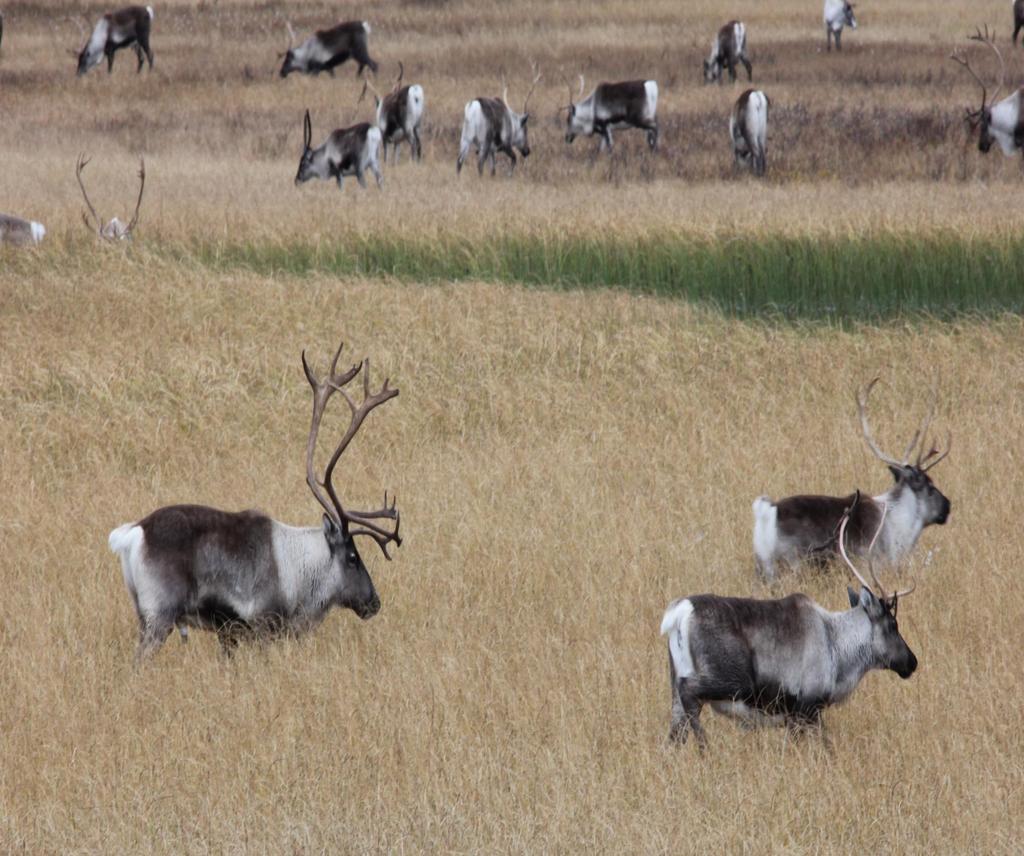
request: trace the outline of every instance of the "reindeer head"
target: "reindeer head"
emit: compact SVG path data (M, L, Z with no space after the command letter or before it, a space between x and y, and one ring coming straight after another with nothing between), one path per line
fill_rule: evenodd
M130 221L126 223L115 217L104 224L102 220L89 200L82 176L85 167L90 161L84 154L80 154L76 166L76 176L87 207L92 216L92 223L83 211L83 221L90 230L96 232L100 238L110 241L130 240L133 235L133 231L138 221L145 183L145 169L144 160L140 158L140 167L138 175L140 183L139 193L134 213Z
M585 86L585 75L579 74L579 89L574 101L572 86L567 83L569 101L567 109L567 128L565 138L566 143L571 144L579 134L585 136L593 133L594 127L593 114L582 115L578 103L582 98Z
M285 25L288 38L288 43L285 51L278 54L278 58L283 58L282 66L279 73L281 78L285 78L290 73L294 71L303 71L304 69L302 65L296 62L294 46L295 38L295 33L290 21L285 20Z
M995 53L1000 65L1000 74L999 81L992 96L988 98L986 85L971 66L965 55L957 51L953 51L950 58L965 68L982 88L981 106L976 110L965 109L965 119L971 131L979 130L978 149L985 154L989 151L995 139L990 129L991 117L991 107L997 102L999 93L1005 81L1005 64L999 50L996 46L994 32L990 34L987 25L983 31L979 28L974 36L968 36L969 40L985 44Z
M879 448L872 436L868 423L866 410L868 397L879 379L875 377L864 390L857 393L857 406L865 441L873 453L888 466L899 488L910 491L915 498L918 514L923 525L943 524L947 521L951 508L951 503L935 486L927 472L947 456L951 447L951 435L945 451L940 453L938 449L928 443L926 435L934 414L937 390L933 387L929 408L921 424L913 435L900 461L888 455ZM914 463L909 462L916 449L917 453Z
M528 157L530 153L527 124L530 117L528 110L529 100L542 76L537 70L536 63L530 63L534 74L531 86L525 98L522 112L518 113L512 109L507 100L508 86L503 82L503 88L502 101L505 106L512 125L512 133L510 144L520 151L523 157Z
M378 392L371 394L368 358L339 374L336 367L342 351L341 344L335 354L327 377L321 380L312 371L303 352L302 361L304 371L313 391L313 413L306 454L307 483L314 496L324 509L323 526L325 539L332 557L332 573L335 577L335 602L340 606L352 609L360 618L367 619L379 612L380 601L368 571L355 545L355 536L373 537L388 560L388 544L401 546L402 540L399 534L400 518L394 500L388 505L386 492L382 508L372 511L358 511L344 508L338 496L332 480L335 466L367 416L373 409L398 395L398 390L389 387L387 378ZM350 423L327 464L322 480L317 477L314 467L314 457L319 429L328 400L336 392L340 392L350 409ZM363 374L363 401L358 407L344 388L361 370ZM394 520L394 529L390 530L378 524L376 520Z
M851 609L862 609L870 622L871 634L871 653L874 667L893 670L903 679L909 678L917 668L917 658L900 634L897 621L899 599L911 593L915 587L887 594L875 573L871 554L885 519L884 510L877 530L868 550L868 566L873 585L868 583L852 563L845 549L846 528L852 509L847 509L840 523L838 542L841 556L861 586L859 594L848 587L848 595Z
M315 178L329 178L324 172L323 157L318 157L319 151L311 147L312 138L311 117L307 108L304 118L304 126L303 151L297 173L294 182L296 186Z
M857 29L857 23L854 11L854 4L849 2L844 2L843 17L844 24L852 29Z
M107 34L106 29L108 25L105 17L101 18L94 31L90 35L89 22L78 17L69 16L68 20L74 23L79 30L81 39L86 41L80 51L69 50L70 55L77 56L77 67L76 76L82 76L102 61Z

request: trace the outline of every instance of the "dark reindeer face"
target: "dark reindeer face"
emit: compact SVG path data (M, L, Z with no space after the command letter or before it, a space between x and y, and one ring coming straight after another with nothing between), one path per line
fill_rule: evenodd
M294 182L297 186L309 180L318 177L314 165L314 152L311 148L306 147L300 159L300 163L298 169Z
M907 466L900 468L890 466L890 470L897 484L912 492L916 499L924 526L934 524L945 525L951 510L951 502L936 487L926 472L916 466Z
M287 77L289 73L301 70L295 62L294 51L290 49L285 54L283 63L279 73L281 78Z
M527 125L529 118L529 114L513 114L513 120L516 124L513 133L512 145L519 150L523 157L528 157L530 154L530 148L528 138L528 130Z
M979 149L982 153L988 153L994 143L995 139L990 130L991 112L989 108L984 108L978 118L979 132L979 141L978 145Z
M91 43L91 39L82 50L78 56L77 75L82 76L99 63L103 55L102 49L90 51Z
M852 4L846 2L844 9L844 20L846 25L853 29L857 29L857 23Z
M870 590L862 587L859 594L848 588L850 603L852 608L863 608L871 623L871 649L876 665L881 668L893 670L903 679L909 678L917 668L917 658L900 634L896 618L897 601L884 601L877 598Z
M335 602L338 606L351 609L362 619L369 619L379 612L381 604L370 576L355 545L354 539L346 529L339 528L331 518L324 515L324 535L332 554L333 560L332 566L339 582L336 591Z
M703 62L703 78L705 83L712 83L717 81L721 73L721 69L718 63L711 63L706 58Z

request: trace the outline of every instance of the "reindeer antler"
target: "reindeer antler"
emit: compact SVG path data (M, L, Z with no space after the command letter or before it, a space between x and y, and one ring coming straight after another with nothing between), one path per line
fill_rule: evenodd
M303 369L314 393L313 413L306 455L307 483L319 503L340 528L352 535L367 535L375 540L387 559L391 559L387 547L392 542L401 547L400 516L393 500L389 506L386 492L382 508L369 511L345 510L333 486L333 475L335 467L368 414L375 408L398 395L399 390L389 387L387 378L378 392L370 394L369 358L339 374L336 367L343 348L343 342L335 353L328 376L322 381L315 376L302 352ZM328 401L334 392L340 392L349 406L351 413L350 423L328 463L322 481L316 478L313 461L319 428ZM363 402L357 406L344 388L361 370L363 374ZM395 520L394 530L390 531L372 521L379 519ZM350 530L350 523L364 528ZM320 488L326 489L326 498Z
M86 204L96 223L96 231L100 232L103 226L102 221L89 199L82 177L82 173L85 167L90 161L83 153L80 153L77 160L75 174ZM92 228L84 212L82 213L83 221L88 228Z
M990 32L986 24L983 30L977 27L975 35L966 37L971 41L975 41L986 45L992 49L1000 63L1000 79L990 99L987 93L987 86L971 65L965 54L956 49L951 53L950 58L966 69L978 83L982 90L982 100L981 107L977 110L965 109L966 118L971 123L972 127L977 125L978 121L986 109L996 102L998 95L1004 84L1006 69L1002 55L995 43L995 31Z
M396 92L400 89L402 81L404 77L404 66L402 62L403 61L399 61L399 73L391 91Z
M529 100L542 76L542 75L538 70L537 62L531 61L531 70L534 74L531 86L524 100L523 112L525 115L528 111L528 106Z
M289 20L284 18L284 22L288 38L288 43L285 51L278 54L278 58L281 58L285 56L293 49L296 36L295 32Z
M126 235L130 235L138 221L139 217L141 204L143 197L145 183L146 173L145 169L144 158L140 157L140 167L138 175L140 182L139 192L134 213L126 229Z
M916 587L916 582L908 589L897 591L890 595L886 593L885 589L875 572L872 554L876 543L884 524L888 509L888 503L882 503L882 510L878 526L868 548L868 568L873 584L869 584L856 568L848 556L845 546L845 534L852 510L857 504L856 498L854 502L849 508L845 509L840 525L838 543L841 556L857 580L868 590L874 589L878 598L889 602L891 607L894 611L899 599L913 592ZM859 491L857 497L859 499Z
M873 438L868 422L866 410L868 397L880 378L876 376L869 383L863 391L858 390L856 396L858 412L865 441L875 456L887 464L900 468L906 467L919 443L920 447L914 466L920 467L939 451L934 449L924 456L923 451L926 444L926 435L934 416L938 389L938 375L933 383L927 412L921 423L912 435L901 459L897 460L881 450ZM946 452L937 459L928 464L928 468L932 467L950 451L948 447Z

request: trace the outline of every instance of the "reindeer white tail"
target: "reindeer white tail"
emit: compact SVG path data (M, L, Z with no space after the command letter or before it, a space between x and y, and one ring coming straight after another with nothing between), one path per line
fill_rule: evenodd
M371 33L371 29L370 25L367 21L363 21L362 26L366 34L370 34Z
M154 18L154 10L152 6L147 6L146 9L151 20L155 19Z
M37 244L41 242L45 236L46 232L46 229L44 225L36 221L30 221L32 239L33 243Z
M754 516L753 545L756 558L763 565L770 564L776 549L778 536L777 529L777 508L768 496L761 496L754 500L752 507Z
M661 635L669 635L669 646L670 652L677 677L688 677L694 674L695 670L689 643L689 623L694 610L691 601L687 599L682 599L672 603L665 612L661 625Z
M143 529L134 523L127 523L112 530L108 538L108 543L112 552L120 556L125 583L134 598L138 597L132 567L137 564L137 557L141 550L144 540Z

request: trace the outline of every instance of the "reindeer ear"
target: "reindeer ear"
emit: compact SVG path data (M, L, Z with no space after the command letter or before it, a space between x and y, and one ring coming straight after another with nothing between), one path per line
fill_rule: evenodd
M851 608L856 608L859 604L860 599L858 593L848 586L847 589L849 602Z
M888 467L896 482L899 483L905 478L906 472L904 468L889 464Z
M330 543L338 540L340 536L340 529L333 519L328 514L324 513L323 516L323 528L325 537Z
M859 595L858 604L865 609L869 616L876 617L881 614L882 610L881 604L872 592L865 587L862 587Z

